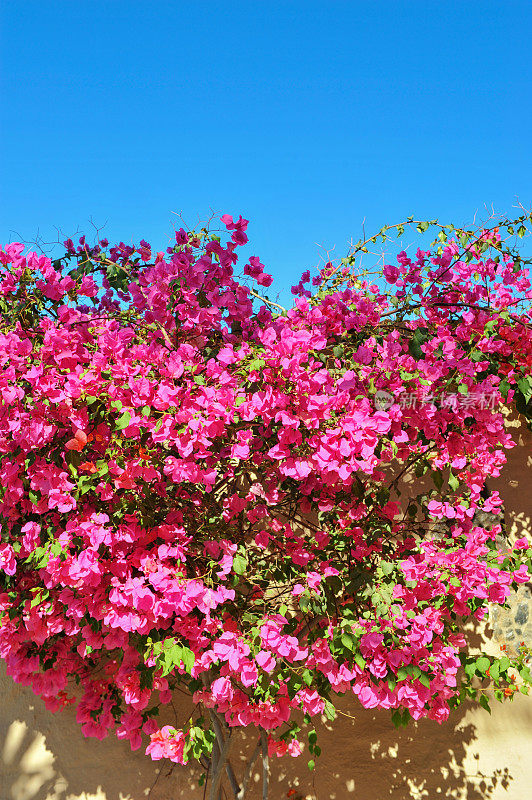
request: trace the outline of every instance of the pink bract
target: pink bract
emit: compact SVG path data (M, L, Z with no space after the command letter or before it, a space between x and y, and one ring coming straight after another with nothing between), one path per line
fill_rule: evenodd
M521 538L501 562L494 540L501 527L480 524L477 512L499 513L501 498L485 489L488 477L499 474L512 441L500 409L515 398L525 416L532 389L531 289L528 273L493 229L468 238L463 231L412 257L402 250L382 278L354 274L355 257L317 271L308 290L309 270L294 289L295 305L286 311L256 291L272 283L258 257L251 256L238 280L238 247L247 243L247 219L222 216L229 240L207 231L177 231L175 244L153 258L151 245L65 243L67 254L53 261L13 243L0 250L1 358L0 458L2 535L0 547L0 651L14 680L33 687L53 711L64 705L74 677L73 698L84 734L101 738L113 731L154 758L186 763L192 751L210 754L214 738L190 722L182 732L155 723L155 707L169 703L178 685L230 727L254 726L269 732L269 753L299 755L302 749L293 720L334 713L334 693L351 693L366 708L389 708L399 720L428 717L442 723L461 698L461 664L467 656L459 625L482 615L490 602L504 603L512 589L530 579L527 541ZM433 480L429 490L414 495L402 482L407 472Z

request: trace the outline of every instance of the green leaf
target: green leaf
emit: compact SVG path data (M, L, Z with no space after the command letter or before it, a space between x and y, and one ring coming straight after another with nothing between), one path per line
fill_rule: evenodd
M158 664L162 669L163 675L167 675L173 670L176 665L180 664L181 660L181 652L182 648L175 643L169 647L165 641L165 648L161 658L158 659ZM171 640L167 640L169 643L174 641L172 638Z
M315 767L315 761L311 759L311 760L308 761L308 767L310 771L313 771Z
M115 409L116 410L121 410L122 408L122 402L119 400L115 400L111 402L111 408Z
M525 402L528 403L532 396L532 382L529 376L523 376L517 383L517 384L525 399Z
M419 682L424 686L427 688L430 688L430 679L428 675L424 673L422 673L418 678Z
M251 360L249 364L249 371L259 371L263 369L265 367L266 363L263 359L259 358L254 358L256 359Z
M410 354L415 360L419 360L424 359L425 355L420 346L427 341L427 335L426 331L421 328L416 328L413 334L413 336L409 343L408 348Z
M54 540L50 546L49 551L52 555L52 556L56 557L62 554L63 552L63 548L59 541L55 540Z
M396 710L394 710L391 715L391 719L393 724L396 728L398 728L402 727L402 715L400 711Z
M158 665L162 670L164 676L171 673L175 667L180 667L182 662L186 672L190 674L195 661L195 656L192 650L184 646L177 644L172 637L164 642L164 649L162 654L158 659Z
M325 700L324 710L324 714L327 719L331 720L331 721L335 719L337 715L335 707L333 703L329 700Z
M508 668L509 668L511 663L510 660L507 656L503 656L500 660L499 663L499 667L500 673L502 673L506 672Z
M517 233L517 235L521 238L523 238L526 234L526 227L523 225L522 225L518 228Z
M510 390L510 384L505 380L499 383L499 392L500 392L503 399L503 400L507 400L508 398L508 393Z
M366 661L360 653L355 653L354 658L355 663L362 669L364 669L366 665Z
M499 663L500 662L496 661L491 665L490 670L490 676L494 681L498 680L500 672L500 668Z
M516 391L514 398L515 404L517 411L525 416L527 415L527 406L528 404L526 400L521 391Z
M410 718L410 712L406 709L402 712L398 710L394 710L391 715L391 718L394 725L397 728L405 727L407 725Z
M464 669L465 673L471 678L475 673L476 675L476 663L474 662L470 662L465 664Z
M115 429L121 430L125 429L129 424L131 419L131 415L129 411L125 411L115 422Z
M491 714L491 710L488 699L486 695L482 694L479 700L479 705Z
M455 491L458 489L459 485L459 481L455 475L450 470L448 482L451 489L451 490Z
M528 683L532 683L532 674L529 667L525 666L524 666L519 669L519 674L522 679L523 680Z
M188 674L190 674L193 666L195 662L195 655L193 651L186 647L182 647L182 652L181 659L183 663L185 669Z
M482 656L476 659L476 670L480 675L485 675L490 665L490 661L486 656Z
M352 652L354 649L355 643L356 641L352 634L348 632L344 632L341 637L341 641L344 646L345 647Z
M310 606L310 601L309 597L304 594L302 594L299 598L298 605L299 603L299 607L305 614L308 610Z
M242 555L236 554L233 559L233 571L238 575L242 575L246 571L248 563L246 558Z
M303 684L302 680L296 675L292 675L289 680L287 684L290 696L292 699L295 695L301 688Z
M312 673L309 669L305 669L302 674L302 677L304 682L307 686L311 686L313 682L313 677Z
M49 597L49 591L40 587L35 590L36 593L30 603L30 607L33 608L38 605L48 597Z

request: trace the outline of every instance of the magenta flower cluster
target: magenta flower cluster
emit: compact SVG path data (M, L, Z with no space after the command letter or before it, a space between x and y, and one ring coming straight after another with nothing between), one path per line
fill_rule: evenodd
M500 409L520 395L524 410L532 393L532 338L529 313L521 306L532 298L528 273L503 247L496 229L462 243L458 236L410 257L404 252L376 278L356 275L348 261L318 271L309 290L310 271L302 277L292 309L282 310L235 276L239 247L247 243L247 221L223 215L228 241L209 231L177 232L174 246L155 254L145 240L138 247L66 241L66 255L53 261L13 243L0 250L0 515L0 653L15 681L32 687L52 711L74 702L84 734L102 738L113 732L152 756L182 763L212 751L209 710L229 729L254 726L268 732L270 753L300 754L300 711L306 723L321 713L334 717L334 695L352 693L365 708L391 709L398 719L427 717L442 722L463 695L461 660L465 650L462 622L484 616L489 603L503 603L517 584L529 581L530 550L526 541L501 554L494 543L502 527L480 525L477 511L498 512L501 498L486 490L486 478L499 474L512 441ZM155 721L178 687L189 692L205 713L179 730ZM452 409L429 399L448 392L496 395L497 404L473 409L467 402ZM261 288L272 284L263 264L252 255L242 273ZM385 410L374 402L379 390L396 399L408 391L420 399L415 408L392 401Z

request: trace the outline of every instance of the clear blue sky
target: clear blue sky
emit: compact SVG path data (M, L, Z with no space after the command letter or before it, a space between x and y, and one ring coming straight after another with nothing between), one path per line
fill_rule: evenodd
M364 218L367 231L411 214L466 223L487 204L510 214L517 197L526 206L532 204L531 2L393 1L202 2L114 0L4 0L0 11L1 109L0 241L56 237L54 225L69 235L77 229L90 233L90 217L111 237L132 241L143 237L160 246L167 243L179 211L190 225L213 209L220 213L242 214L251 220L252 254L260 255L274 276L277 291L286 290L307 266L317 264L321 245L343 256L350 238L358 239Z

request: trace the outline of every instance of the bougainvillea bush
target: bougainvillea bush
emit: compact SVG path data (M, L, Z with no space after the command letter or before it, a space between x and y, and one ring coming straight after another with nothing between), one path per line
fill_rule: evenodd
M206 766L212 799L218 796L224 772L235 796L244 797L252 763L262 753L266 796L268 755L310 753L310 768L320 751L312 720L335 717L335 697L348 693L365 708L390 709L396 725L426 717L441 723L465 697L487 704L487 690L500 699L531 682L524 658L470 656L462 631L467 620L482 620L490 603L504 603L518 584L529 581L531 549L523 538L501 550L496 541L502 526L481 524L479 511L497 513L502 500L486 489L486 477L499 474L512 441L504 425L504 407L527 416L532 395L531 282L517 244L526 232L529 216L472 231L410 219L356 245L345 259L303 275L289 310L263 296L272 280L257 256L248 258L238 279L238 248L247 244L247 220L222 216L223 229L177 230L174 246L157 253L143 240L139 246L66 240L64 255L53 260L12 243L0 251L0 515L0 653L15 681L31 686L53 712L72 702L85 735L103 738L111 732L152 756L184 764L196 758ZM369 272L372 248L415 229L436 239ZM192 695L196 709L182 730L158 724L159 713L179 690ZM242 728L256 732L257 746L244 776L235 775L229 754Z

